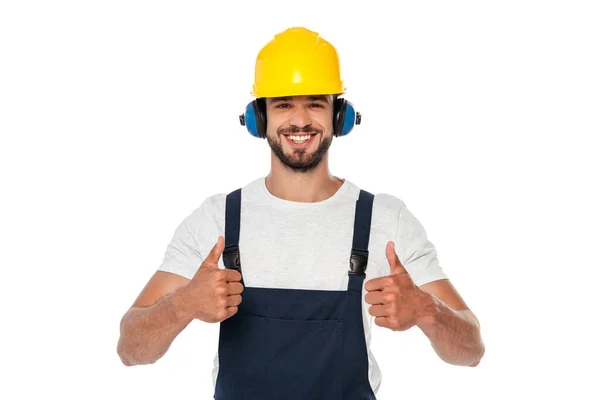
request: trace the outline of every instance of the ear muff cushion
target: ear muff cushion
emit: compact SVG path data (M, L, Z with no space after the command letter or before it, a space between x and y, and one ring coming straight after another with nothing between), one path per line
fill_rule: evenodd
M257 132L259 138L266 138L266 102L264 98L258 98L252 102L253 107L255 116Z
M333 123L334 127L334 135L338 137L346 135L352 130L355 124L356 117L356 113L352 103L343 98L337 98L334 104L334 119Z
M337 98L334 103L334 116L333 120L334 136L340 136L342 130L345 117L346 109L346 100L343 98Z

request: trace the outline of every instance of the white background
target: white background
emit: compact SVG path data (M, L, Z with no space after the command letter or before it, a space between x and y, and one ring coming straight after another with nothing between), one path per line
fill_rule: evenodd
M487 353L478 368L456 367L440 361L419 329L396 333L375 327L372 348L384 373L378 399L441 398L464 399L597 398L598 349L597 296L599 225L600 27L596 1L456 1L392 2L167 2L121 1L5 1L0 7L0 125L2 316L2 398L123 399L212 398L211 370L217 342L217 326L194 321L175 341L166 355L153 365L125 368L116 353L120 319L157 267L177 225L210 194L227 192L269 172L269 149L266 141L255 139L237 121L250 97L255 55L274 34L297 24L319 32L338 48L349 99L363 115L363 124L331 145L330 171L370 191L390 193L402 199L425 227L444 269L481 322Z

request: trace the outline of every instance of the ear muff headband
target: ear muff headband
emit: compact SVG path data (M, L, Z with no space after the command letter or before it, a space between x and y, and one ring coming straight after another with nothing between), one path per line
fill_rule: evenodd
M360 125L362 117L360 113L356 112L352 104L344 98L337 98L334 103L333 123L334 135L336 137L344 136L350 133L355 125ZM266 139L266 102L264 98L259 98L249 103L246 107L245 113L239 116L239 120L241 125L246 127L249 133L254 137Z

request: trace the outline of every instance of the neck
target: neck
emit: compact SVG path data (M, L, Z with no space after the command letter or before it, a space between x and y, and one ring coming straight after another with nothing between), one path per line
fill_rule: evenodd
M317 202L325 200L334 195L344 182L339 178L331 175L328 168L326 157L324 157L319 165L309 172L296 172L290 169L279 162L273 162L271 170L264 180L267 188L271 194L284 200L299 202Z

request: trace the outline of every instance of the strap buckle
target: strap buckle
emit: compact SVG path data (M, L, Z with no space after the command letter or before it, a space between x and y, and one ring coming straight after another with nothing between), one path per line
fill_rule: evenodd
M238 244L231 244L226 246L225 246L224 250L222 254L224 266L228 269L232 269L236 270L241 273L240 253Z
M350 270L347 274L352 275L366 276L365 272L367 268L368 260L368 255L369 253L367 249L362 249L353 247L350 259Z

